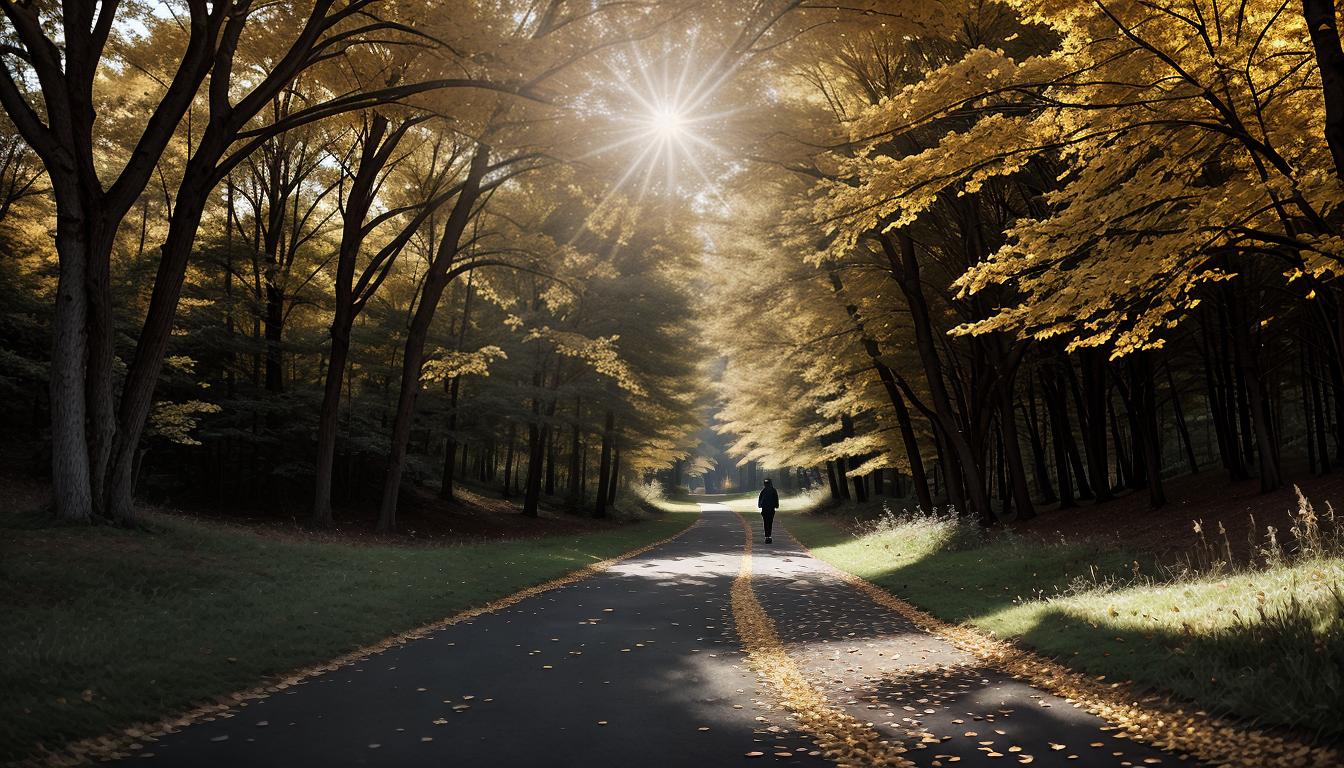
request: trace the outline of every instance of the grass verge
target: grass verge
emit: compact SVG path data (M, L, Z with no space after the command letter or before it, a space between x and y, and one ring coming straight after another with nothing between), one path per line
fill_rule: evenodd
M694 522L697 512L693 506L673 509L653 519L580 535L431 547L368 545L318 541L160 515L149 516L149 531L54 526L26 515L0 511L0 648L0 763L137 722L149 721L297 668L323 661L677 533Z
M1255 568L1172 575L1139 568L1132 553L1087 543L1045 544L1008 535L989 536L955 519L888 517L855 529L832 517L797 512L783 518L787 528L819 557L902 598L947 622L962 623L1033 649L1085 672L1175 693L1216 714L1229 714L1260 724L1294 726L1334 740L1344 734L1338 715L1344 708L1344 560L1337 552L1297 556Z

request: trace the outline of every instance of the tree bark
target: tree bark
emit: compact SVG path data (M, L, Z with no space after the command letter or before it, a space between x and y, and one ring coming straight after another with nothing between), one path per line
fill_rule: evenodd
M53 497L56 516L65 521L90 522L94 514L91 490L90 448L85 431L88 405L86 397L85 360L88 349L87 329L88 301L86 278L90 245L87 241L87 214L82 205L58 197L57 230L56 242L59 258L59 274L53 323L49 389L51 429Z
M1303 14L1312 42L1320 75L1325 112L1324 135L1333 160L1335 173L1340 179L1344 179L1344 55L1337 26L1335 3L1331 0L1303 0Z

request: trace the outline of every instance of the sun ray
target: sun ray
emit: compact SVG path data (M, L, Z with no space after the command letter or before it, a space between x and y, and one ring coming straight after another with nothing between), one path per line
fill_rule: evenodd
M599 126L594 146L576 157L577 161L624 151L630 154L628 164L606 191L594 212L605 210L612 200L623 193L634 205L640 205L651 195L698 197L724 204L712 172L705 165L719 163L723 153L713 140L713 133L742 108L713 109L714 100L730 72L722 51L705 66L705 58L698 55L698 43L694 39L654 54L635 46L615 52L603 61L609 90L598 93L594 115Z

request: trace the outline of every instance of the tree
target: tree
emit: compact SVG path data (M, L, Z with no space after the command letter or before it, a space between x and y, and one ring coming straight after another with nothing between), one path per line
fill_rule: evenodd
M149 18L152 43L177 51L134 147L110 184L101 180L95 93L110 42L115 56L137 43L118 21L120 3L64 3L59 14L42 6L6 3L2 7L15 45L3 49L6 65L0 68L0 102L25 140L41 159L55 196L61 275L54 324L50 391L56 514L77 521L104 514L126 524L134 520L132 468L167 345L193 243L212 189L235 167L274 136L330 116L440 88L499 86L473 78L432 78L319 95L310 105L275 122L256 124L254 120L301 76L367 41L395 45L423 44L426 39L404 22L378 15L391 7L373 0L317 0L301 9L250 3L189 3L184 28L165 20ZM121 223L144 190L181 123L201 98L205 126L193 138L178 187L150 302L118 400L113 387L114 360L110 274L112 244ZM239 53L255 53L258 75L241 76Z

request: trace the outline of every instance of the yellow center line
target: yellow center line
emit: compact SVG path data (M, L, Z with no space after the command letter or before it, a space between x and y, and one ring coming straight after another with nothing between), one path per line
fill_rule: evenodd
M913 762L903 757L904 748L885 741L878 732L831 704L822 692L810 684L786 650L776 631L775 625L756 597L752 585L752 531L745 518L736 512L743 526L745 541L739 570L731 589L731 605L738 635L745 648L749 665L775 689L785 707L795 716L798 726L809 734L824 756L842 766L914 766Z

